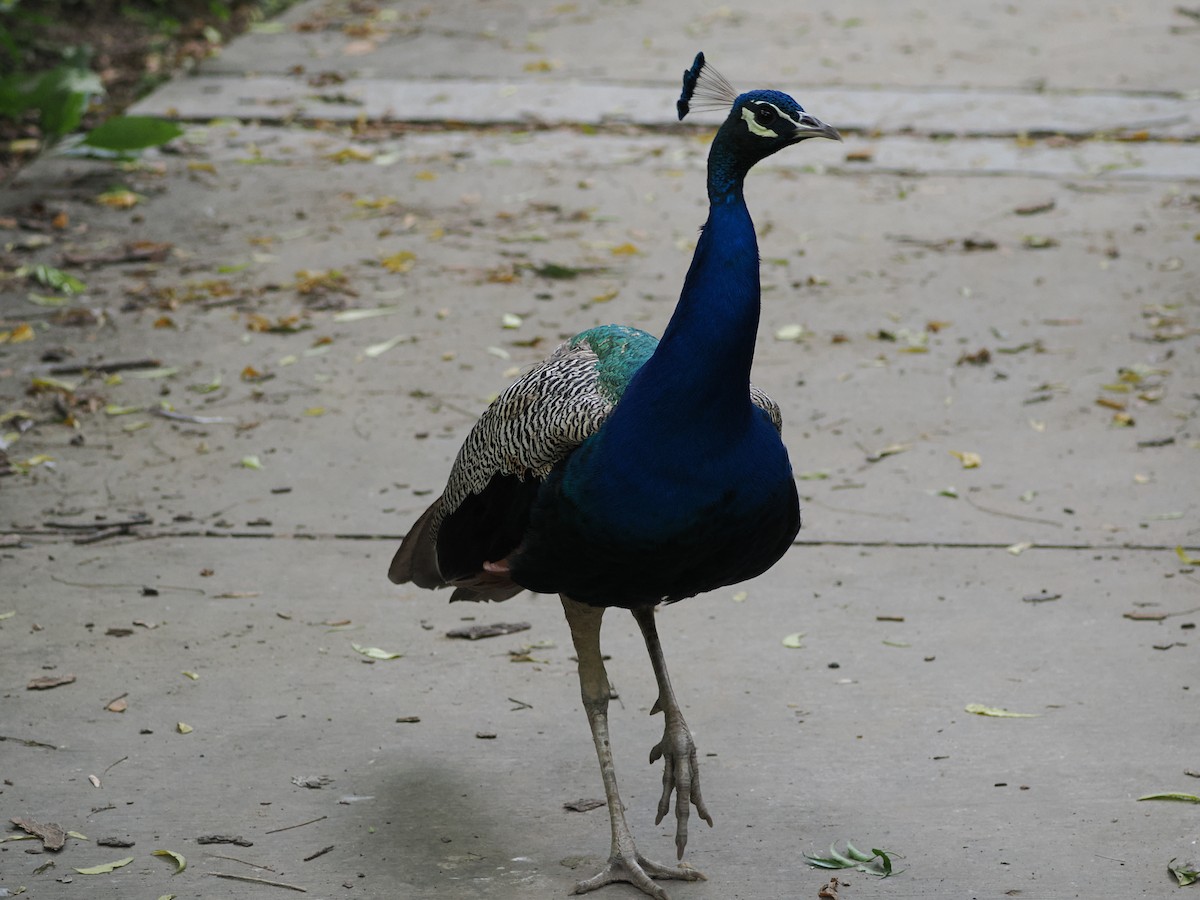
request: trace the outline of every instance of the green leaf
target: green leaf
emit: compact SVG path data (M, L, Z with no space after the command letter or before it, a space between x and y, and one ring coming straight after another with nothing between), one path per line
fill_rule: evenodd
M1200 879L1200 869L1193 863L1183 862L1177 863L1174 857L1168 864L1168 869L1175 877L1180 886L1185 886L1193 883Z
M178 874L184 871L187 865L186 860L182 854L171 850L161 849L152 852L152 856L167 857L173 860L176 865L176 870L171 874Z
M1139 801L1154 800L1161 800L1196 803L1200 803L1200 796L1192 794L1177 792L1161 792L1142 796L1138 798Z
M184 129L175 122L148 116L115 116L90 131L81 143L88 146L119 152L130 152L163 145L184 133Z
M964 710L969 713L988 717L1011 718L1022 718L1039 717L1040 714L1032 714L1011 712L1005 709L996 707L991 707L976 703L973 703L965 705Z
M41 284L67 294L83 293L87 289L85 283L79 279L56 268L43 264L37 264L32 266L22 266L17 271L18 275L32 278Z
M852 869L874 876L884 878L894 874L889 852L875 848L868 854L847 841L845 853L840 852L835 844L831 845L827 857L804 855L806 862L813 867L828 869Z
M352 643L351 646L357 652L372 659L381 660L388 660L401 658L402 654L389 652L375 647L365 647L356 643Z
M116 869L126 866L133 861L134 857L127 857L110 863L84 868L73 868L77 873L86 875L103 874L110 873Z
M60 66L41 75L26 92L26 109L37 109L41 112L40 125L51 144L78 127L91 95L104 93L104 87L97 75L85 69L72 66Z

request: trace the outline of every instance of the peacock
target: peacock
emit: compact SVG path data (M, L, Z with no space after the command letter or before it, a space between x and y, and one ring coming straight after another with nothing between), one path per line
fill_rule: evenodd
M664 713L664 738L650 750L650 762L665 760L656 824L675 806L677 860L683 860L691 805L710 828L713 822L701 794L696 748L671 685L656 625L656 607L757 576L775 563L790 546L801 525L798 496L781 430L780 407L749 381L760 313L759 258L755 230L743 196L744 177L758 161L808 138L842 139L835 129L810 115L788 94L769 89L739 94L699 53L685 74L677 111L681 121L690 109L730 109L710 147L707 175L709 210L676 306L661 339L621 324L589 328L571 338L497 397L467 435L440 496L412 526L390 564L390 581L428 588L455 587L451 600L505 600L524 590L559 595L577 654L582 699L597 753L611 822L610 858L598 874L575 885L575 894L627 881L654 898L666 898L656 879L703 880L697 869L651 862L638 852L625 818L610 747L607 714L611 691L600 648L601 621L608 607L629 609L643 634L659 692L650 714Z

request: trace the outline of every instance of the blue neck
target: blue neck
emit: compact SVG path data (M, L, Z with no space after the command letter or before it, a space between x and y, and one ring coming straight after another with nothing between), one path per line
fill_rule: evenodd
M741 177L725 180L719 166L710 161L709 187L710 209L676 308L657 349L630 386L630 392L645 393L667 402L656 404L659 415L672 415L696 424L716 416L726 429L750 412L749 383L760 310L759 256L754 227L743 197Z

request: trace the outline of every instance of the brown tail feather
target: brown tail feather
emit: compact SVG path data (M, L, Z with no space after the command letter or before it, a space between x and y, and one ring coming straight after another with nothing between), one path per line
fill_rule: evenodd
M431 525L434 513L441 502L440 496L414 524L403 540L392 561L388 573L389 580L397 584L411 582L423 588L440 588L446 585L437 564L436 533Z

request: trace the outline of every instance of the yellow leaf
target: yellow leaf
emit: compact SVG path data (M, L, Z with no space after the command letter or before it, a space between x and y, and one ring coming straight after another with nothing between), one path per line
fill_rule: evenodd
M77 873L86 875L103 874L110 873L116 869L126 866L133 861L134 857L127 857L110 863L84 868L73 868Z
M410 251L400 251L384 258L380 261L384 268L393 273L404 273L410 271L415 264L416 256Z
M1007 552L1013 555L1019 555L1026 550L1031 548L1035 545L1031 542L1025 541L1027 542L1021 542L1011 545L1006 548Z
M145 198L135 192L122 188L117 188L98 195L94 200L98 203L116 209L126 209L134 207Z
M178 874L184 871L187 865L185 857L181 854L171 850L159 849L152 852L152 856L167 857L173 860L176 865L176 870L171 874Z
M981 464L982 460L979 454L973 452L947 451L953 456L959 459L964 469L978 468Z
M40 390L52 390L67 393L73 392L77 388L77 383L56 378L49 376L34 376L31 380L31 386L35 391Z
M216 174L216 169L214 164L210 162L198 161L190 161L187 165L188 171L197 172L203 172L211 174Z
M398 200L390 195L377 198L370 198L364 197L360 198L356 198L354 202L355 206L369 209L382 210L394 205Z
M619 288L612 288L592 297L592 302L600 303L612 301L619 293Z
M356 643L352 643L351 646L357 652L372 659L381 660L388 660L401 658L402 654L389 652L375 647L365 647Z
M1175 551L1182 563L1186 565L1200 565L1200 557L1190 555L1182 545L1178 545Z
M115 404L107 404L104 408L105 415L114 416L119 416L140 412L145 408L140 406L122 406Z
M422 170L417 172L414 176L417 180L428 181L436 180L438 176L437 173L429 170Z
M176 727L178 733L184 735L192 733L194 731L193 727L183 722L178 722Z
M374 153L350 147L331 154L327 154L324 158L340 164L348 162L370 162L374 157Z
M316 407L311 407L305 410L305 415L311 417L318 417L324 415L326 412L326 408L322 406L314 406Z
M640 253L637 247L629 242L627 242L616 246L611 249L611 254L615 256L621 256L636 255Z
M0 343L11 343L13 344L25 342L34 339L35 333L31 326L27 323L21 323L10 331L0 332Z
M257 455L247 455L242 458L239 463L241 467L254 470L259 470L263 469L262 463Z
M201 677L197 673L190 671L185 670L180 673L192 680L197 680Z
M803 646L802 641L805 636L805 632L797 632L785 636L782 641L783 646L792 649L802 649Z

